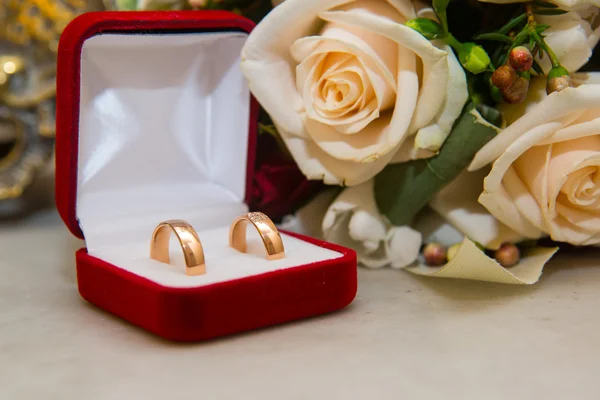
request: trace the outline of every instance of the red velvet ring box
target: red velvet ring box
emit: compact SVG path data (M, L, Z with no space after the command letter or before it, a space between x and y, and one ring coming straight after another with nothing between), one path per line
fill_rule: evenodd
M105 12L84 14L73 21L63 33L58 50L57 109L57 204L61 215L72 234L85 239L87 248L76 253L78 285L81 296L101 308L164 338L180 341L197 341L259 328L335 311L348 305L355 297L357 285L356 254L351 250L306 237L281 232L287 253L283 260L268 261L256 230L248 229L249 253L240 253L228 246L228 226L237 216L248 211L247 201L253 176L258 109L240 69L240 52L254 23L230 12ZM149 241L157 223L170 219L183 219L195 226L205 250L207 271L203 276L185 276L182 253L175 240L171 240L171 266L149 258Z

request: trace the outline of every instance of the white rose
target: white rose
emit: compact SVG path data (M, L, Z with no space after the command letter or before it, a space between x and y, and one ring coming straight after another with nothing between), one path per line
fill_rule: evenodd
M600 0L549 0L550 2L555 4L563 9L569 10L576 9L584 7L593 6L600 7ZM523 0L480 0L478 1L500 4L523 3L527 1Z
M528 110L523 116L510 125L478 152L470 168L477 169L495 160L491 171L484 182L484 189L478 201L496 218L523 236L530 238L537 238L548 235L555 241L566 242L576 245L592 245L600 243L600 84L591 83L553 93L549 96L542 96L544 81L540 79L532 82L532 98L543 98L536 106L524 105L516 110ZM600 74L590 74L589 81L599 81ZM515 110L511 111L508 118L514 118Z
M397 153L402 159L432 155L441 147L468 97L465 74L452 51L445 45L433 44L415 31L402 24L417 15L409 0L370 1L326 0L287 0L275 8L252 32L242 52L242 68L249 82L250 89L272 118L277 128L303 173L310 179L321 179L330 184L357 185L370 179L384 168Z
M394 227L387 224L379 213L374 198L373 181L369 181L360 185L345 189L330 206L323 220L322 228L324 239L353 249L357 252L358 259L361 264L370 268L378 268L389 266L396 268L403 268L413 263L418 257L422 241L421 234L407 226L401 227Z
M600 20L598 17L598 9L593 6L579 12L570 12L566 14L554 16L539 16L536 18L539 23L548 25L551 27L543 33L546 35L546 42L555 53L563 66L570 72L575 72L585 65L592 55L592 52L600 38ZM546 74L551 70L551 64L549 58L545 56L541 59L537 58Z

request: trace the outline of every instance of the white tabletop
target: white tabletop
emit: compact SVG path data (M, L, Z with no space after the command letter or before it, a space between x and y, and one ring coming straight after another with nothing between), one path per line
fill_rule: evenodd
M0 399L86 399L265 399L485 399L600 399L598 376L600 369L600 271L597 253L562 256L552 262L537 285L529 287L415 277L401 270L359 271L360 287L356 301L343 312L199 344L168 343L86 303L78 296L73 253L83 244L70 236L53 209L23 219L0 223Z

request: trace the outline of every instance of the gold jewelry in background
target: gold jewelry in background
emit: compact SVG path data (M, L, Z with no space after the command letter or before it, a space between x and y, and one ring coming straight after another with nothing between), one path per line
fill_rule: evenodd
M75 17L83 12L102 9L101 0L0 0L0 201L19 198L23 192L32 182L37 171L46 166L54 147L55 128L56 62L56 53L60 35L66 25Z
M192 226L183 220L171 220L169 221L161 222L154 231L152 236L150 250L150 257L158 261L168 264L170 263L169 248L170 237L173 232L176 236L184 254L186 269L186 274L192 276L201 275L206 272L205 259L203 249L199 238L196 232Z
M277 260L285 257L285 252L283 243L280 235L275 225L269 217L262 213L258 212L252 212L239 217L231 224L229 239L229 246L241 252L246 252L246 228L249 223L255 227L261 238L267 252L267 260Z

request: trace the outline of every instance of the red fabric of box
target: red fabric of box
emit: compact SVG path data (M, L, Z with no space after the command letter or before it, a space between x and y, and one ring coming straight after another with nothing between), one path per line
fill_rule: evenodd
M240 71L240 52L254 23L232 13L211 11L191 12L105 12L84 14L73 21L62 34L58 55L57 104L56 197L59 212L73 235L86 240L86 248L76 253L78 284L81 296L99 307L164 338L179 341L199 341L340 310L354 299L357 287L356 254L351 250L303 236L282 232L287 256L282 260L268 261L256 231L248 230L248 253L240 253L228 246L228 228L235 217L246 212L254 168L258 108ZM191 223L200 235L206 256L207 273L197 277L185 276L181 249L172 242L170 265L149 258L149 244L153 229L162 220L183 219Z

